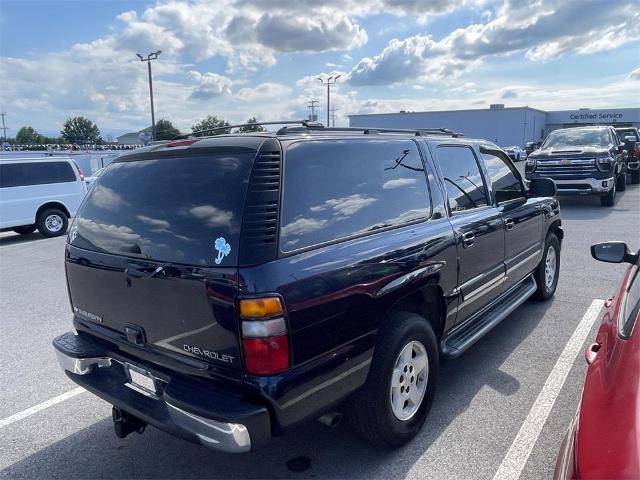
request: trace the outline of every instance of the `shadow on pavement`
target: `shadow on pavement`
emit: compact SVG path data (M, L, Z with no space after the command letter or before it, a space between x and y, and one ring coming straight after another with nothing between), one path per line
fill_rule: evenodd
M434 451L433 459L424 455L456 418L467 410L479 391L486 386L507 397L515 394L521 387L518 380L501 370L501 366L514 349L533 331L554 302L528 302L510 316L460 358L442 363L438 390L432 410L420 435L408 445L397 451L376 449L361 441L344 425L331 429L317 422L307 423L281 437L274 438L268 445L253 453L238 455L223 454L180 440L151 427L142 435L133 434L123 440L116 439L110 419L105 419L75 433L0 471L0 477L13 478L310 478L318 477L343 478L403 478L420 459L420 469L427 465L435 470L448 468ZM298 473L287 470L286 461L298 456L307 456L311 461L311 469ZM444 474L441 470L431 472L435 478ZM481 420L489 423L493 418Z
M569 196L558 196L561 208L561 214L564 220L584 220L603 219L615 213L626 212L632 210L626 206L621 205L626 192L618 192L616 196L616 202L613 207L600 206L600 197L595 195ZM627 190L636 186L627 185Z
M24 244L40 240L50 239L42 235L36 230L35 232L29 234L23 235L15 233L9 232L4 232L0 234L0 246L5 246L17 244ZM59 238L58 236L53 238Z

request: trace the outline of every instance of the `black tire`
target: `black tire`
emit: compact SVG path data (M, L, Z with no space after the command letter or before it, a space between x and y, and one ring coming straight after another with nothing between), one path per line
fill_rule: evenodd
M600 197L601 206L605 206L609 207L614 206L615 202L617 188L616 186L617 182L614 182L613 186L609 193L605 195Z
M17 227L12 230L16 233L17 233L21 235L26 235L31 233L35 231L37 227L34 223L33 225L29 225Z
M64 211L53 208L51 209L47 209L40 213L37 219L37 227L39 232L46 237L55 237L63 235L66 233L68 225L68 217Z
M420 315L410 312L395 312L388 320L378 337L366 384L351 398L347 408L346 416L350 424L361 437L374 445L381 447L393 448L401 446L409 441L417 435L425 421L432 404L436 389L439 361L439 353L436 337L429 322ZM426 389L418 408L407 420L399 420L394 413L391 404L391 385L394 368L401 351L413 341L420 342L424 348L428 360L427 367ZM414 383L414 377L404 379L414 388L418 388L418 380Z
M621 172L616 179L616 187L618 191L625 191L626 189L626 174L625 172Z
M552 233L549 233L546 238L542 258L534 273L534 277L537 284L537 289L533 297L540 300L547 300L554 296L558 281L560 270L560 244L556 235ZM546 272L547 266L547 257L549 256L551 247L555 252L554 275L552 283L548 285Z
M634 170L630 172L631 180L631 184L639 184L640 182L640 170Z

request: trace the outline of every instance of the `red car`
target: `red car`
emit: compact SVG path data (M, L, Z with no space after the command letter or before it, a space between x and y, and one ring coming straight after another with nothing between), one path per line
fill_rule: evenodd
M640 253L631 253L626 244L619 242L609 242L591 246L591 254L596 260L612 263L629 263L621 285L615 297L604 304L606 309L595 342L586 349L585 357L589 365L580 406L563 441L558 455L555 472L555 479L640 479L640 330L640 294Z

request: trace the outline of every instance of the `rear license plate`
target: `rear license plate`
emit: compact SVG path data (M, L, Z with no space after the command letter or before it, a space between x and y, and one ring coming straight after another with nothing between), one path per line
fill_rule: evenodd
M155 396L157 395L157 390L154 378L149 372L131 365L126 365L126 369L130 380L126 385L143 394Z

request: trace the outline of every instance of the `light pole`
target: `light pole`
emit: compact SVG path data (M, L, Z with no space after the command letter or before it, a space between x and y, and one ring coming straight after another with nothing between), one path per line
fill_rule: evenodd
M318 78L322 84L327 86L327 125L325 126L329 127L330 111L330 86L336 84L338 79L342 76L341 75L334 76L332 76L328 77L326 81L319 77Z
M156 129L154 112L153 91L152 80L151 61L157 59L162 52L163 51L159 50L151 53L145 58L141 54L136 54L139 58L141 62L147 62L148 68L149 85L150 93L151 114L152 124L152 141L155 141L156 137Z

